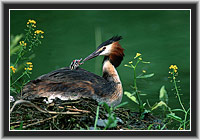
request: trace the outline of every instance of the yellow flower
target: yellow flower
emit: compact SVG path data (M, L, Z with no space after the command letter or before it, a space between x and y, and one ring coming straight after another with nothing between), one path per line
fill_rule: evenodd
M124 66L128 66L126 63Z
M34 24L32 24L32 27L36 27L36 25Z
M171 69L173 69L175 73L177 73L178 67L176 65L172 65L168 68Z
M139 60L141 61L142 59L140 56Z
M32 62L28 62L25 64L32 65Z
M26 68L23 69L31 71L33 67L32 62L28 62L27 63L26 62L27 66Z
M16 70L17 69L12 66L9 67L12 69L12 70L14 74Z
M177 69L179 68L175 65L172 65L168 68L171 69Z
M21 44L19 45L25 46L28 44L23 41L18 42Z
M27 23L27 24L32 23L32 24L36 24L36 21L34 20L29 19Z
M130 61L129 64L132 64L134 62Z
M144 73L146 73L146 71L144 70L141 71Z
M136 53L136 57L135 55L134 59L142 55L140 53Z
M37 30L33 33L38 34L42 34L45 33L41 30Z
M28 70L32 70L32 68L28 68Z

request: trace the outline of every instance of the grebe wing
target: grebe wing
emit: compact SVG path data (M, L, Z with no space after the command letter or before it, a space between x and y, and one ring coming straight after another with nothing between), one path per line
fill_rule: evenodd
M43 75L39 77L35 80L32 80L36 82L38 80L48 80L54 82L52 81L57 82L64 82L76 80L94 80L99 79L97 80L99 81L91 81L94 82L100 82L99 80L103 80L103 81L106 79L104 79L99 76L85 70L81 68L77 68L76 70L71 70L70 68L66 67L64 67L46 74Z
M93 98L98 98L98 96L103 97L107 96L109 93L113 93L114 91L114 83L106 81L105 79L99 76L80 68L79 68L75 70L71 70L67 67L65 67L51 72L47 74L41 76L36 79L31 81L26 85L24 87L22 93L22 98L25 99L32 100L37 98L44 97L48 99L49 100L55 99L56 97L62 100L74 100L82 98L80 97Z

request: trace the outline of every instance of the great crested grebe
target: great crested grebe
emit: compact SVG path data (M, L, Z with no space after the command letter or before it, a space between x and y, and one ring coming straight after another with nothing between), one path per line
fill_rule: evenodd
M103 101L110 105L114 106L118 105L121 101L123 93L122 85L118 74L115 68L119 66L124 56L123 49L119 43L119 40L123 38L120 36L115 36L110 39L104 42L96 50L82 61L84 62L93 58L101 55L105 56L103 62L103 76L101 77L85 70L79 67L74 69L74 68L65 67L51 72L47 74L41 76L36 79L31 81L23 88L22 95L22 99L32 100L43 97L46 98L49 103L54 99L58 98L62 100L76 100L82 98L91 98L99 102Z

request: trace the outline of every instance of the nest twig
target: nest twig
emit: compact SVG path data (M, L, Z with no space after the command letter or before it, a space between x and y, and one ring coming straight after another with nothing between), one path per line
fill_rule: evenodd
M77 101L62 101L56 102L56 101L51 104L47 104L40 101L32 101L20 100L15 102L12 106L10 116L10 129L19 129L21 124L21 129L31 130L35 129L40 130L77 130L84 129L88 130L93 128L96 116L96 111L98 104L96 101L88 99L81 99ZM140 119L139 113L133 112L128 109L119 108L114 111L115 114L121 121L118 122L116 127L108 128L112 130L116 130L123 129L123 130L148 129L149 125L152 125L151 129L156 129L157 125L163 126L163 122L150 114L146 114L143 120ZM108 115L105 109L100 105L99 116L99 120L104 120L108 119ZM103 129L103 126L98 126L98 127Z

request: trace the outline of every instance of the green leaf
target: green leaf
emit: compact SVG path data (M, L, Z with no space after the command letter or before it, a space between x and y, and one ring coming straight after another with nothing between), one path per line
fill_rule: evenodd
M167 104L168 104L168 95L164 85L163 85L160 90L160 92L159 99Z
M149 78L155 75L153 74L155 73L150 73L152 74L140 75L135 78L141 79L144 78Z
M163 130L166 126L166 124L164 124L160 130Z
M15 129L18 130L23 130L23 121L21 121L20 124L21 125L17 128Z
M13 130L14 130L14 126L11 126L10 129Z
M99 106L97 106L96 117L94 126L94 130L96 130L97 127L96 127L99 115Z
M125 91L124 94L130 99L134 102L138 104L139 104L139 103L136 98L137 97L133 96L130 92Z
M109 123L109 127L108 128L116 127L117 126L117 122L118 122L116 118L111 118L110 116L109 120L110 122Z
M18 54L15 52L19 51L19 50L21 46L20 45L16 45L18 46L12 48L10 51L10 56L14 55L12 54Z
M112 109L108 106L108 104L104 102L100 102L99 105L103 105L103 106L110 115Z
M124 102L120 104L115 107L114 110L121 107L121 106L125 106L124 105L128 104L128 102Z
M13 92L17 94L16 89L15 89L11 87L10 86L10 90Z
M148 127L148 130L152 130L151 129L154 124L150 124Z
M184 112L184 110L180 109L174 109L170 111L175 111L176 112L177 111Z
M151 112L150 110L146 110L146 109L141 113L140 118L141 119L143 120L145 116L145 114L147 114Z
M21 39L23 36L23 34L19 34L21 35L18 35L14 36L12 34L10 40L11 38L10 42L11 40L10 47L11 49L18 44Z
M149 64L151 62L143 61L141 62L144 63Z
M148 94L142 93L141 92L140 96L146 96Z
M160 102L154 105L151 109L152 110L154 110L159 107L162 106L168 107L166 103L162 101L160 101Z
M168 116L166 117L171 118L182 123L183 119L182 121L182 117L181 119L180 117L175 115L175 113L171 113L166 115Z

